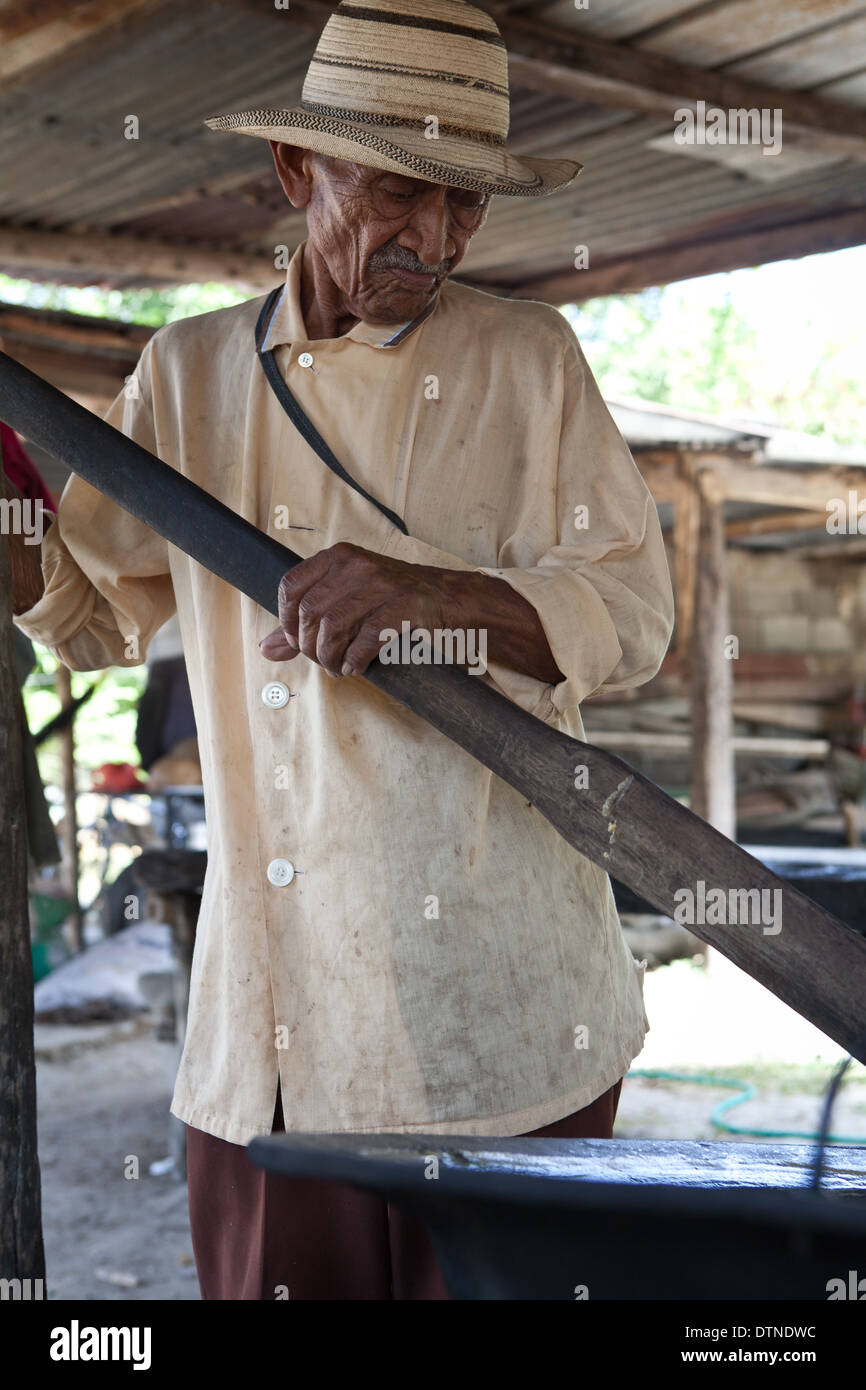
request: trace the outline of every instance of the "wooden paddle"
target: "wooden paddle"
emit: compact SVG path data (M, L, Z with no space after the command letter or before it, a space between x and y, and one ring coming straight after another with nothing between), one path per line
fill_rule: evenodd
M688 921L689 930L719 950L861 1061L866 1063L866 938L818 906L614 755L554 730L455 667L384 665L376 661L364 678L420 716L525 796L573 847L671 917L689 892L697 903L714 889L739 920ZM9 357L0 352L0 417L199 563L276 615L279 580L300 558L244 520L206 492ZM781 904L778 921L767 911L760 922L744 911L744 892L767 892L763 905Z

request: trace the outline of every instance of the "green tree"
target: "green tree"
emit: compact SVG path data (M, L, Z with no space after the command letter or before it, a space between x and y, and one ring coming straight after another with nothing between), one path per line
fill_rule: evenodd
M852 323L847 339L817 338L812 332L808 312L803 310L802 351L793 350L782 358L762 344L761 324L752 322L727 291L710 305L681 285L651 289L636 295L606 297L562 308L581 340L586 356L603 392L610 397L634 397L672 407L722 416L737 416L806 432L842 444L866 444L862 383L847 365L855 358L860 325Z

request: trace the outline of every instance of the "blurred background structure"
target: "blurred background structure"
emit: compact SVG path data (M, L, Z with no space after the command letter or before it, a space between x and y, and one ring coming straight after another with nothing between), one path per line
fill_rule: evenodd
M498 200L455 278L494 294L546 300L568 315L659 508L676 588L677 620L672 648L658 675L641 689L586 704L588 739L616 751L852 925L866 932L866 433L862 288L866 280L866 12L853 0L819 4L788 0L542 0L483 5L499 22L509 51L514 147L580 158L585 168L573 186L549 200ZM320 0L128 0L124 2L0 6L0 337L5 351L99 414L122 389L152 331L163 322L263 293L277 283L306 226L277 187L265 141L231 139L202 125L216 111L293 104L330 5ZM81 1091L101 1095L119 1146L137 1124L154 1173L182 1173L182 1154L169 1134L163 1097L182 1036L184 995L207 839L193 728L184 709L182 651L167 631L145 667L70 677L40 650L23 692L32 733L81 699L74 720L38 747L41 772L64 860L31 871L30 911L37 986L37 1047L58 1132L45 1114L46 1151L80 1115L82 1141L95 1122ZM626 1136L714 1138L726 1121L707 1117L730 1086L747 1102L738 1138L810 1134L836 1047L686 931L617 887L631 948L654 969L645 990L654 1031L625 1091L618 1126ZM88 1297L194 1297L188 1259L120 1278L137 1257L133 1238L116 1235L122 1199L108 1185L101 1222L105 1243ZM676 123L703 107L781 115L781 144L679 142ZM49 1162L45 1166L57 1295L80 1288L81 1204L62 1209ZM836 1129L866 1138L866 1091L859 1067ZM141 1216L183 1244L183 1222L174 1199L155 1194ZM48 488L59 497L67 471L24 440ZM145 1106L119 1094L114 1078L129 1067ZM92 1176L83 1166L78 1181L84 1205Z

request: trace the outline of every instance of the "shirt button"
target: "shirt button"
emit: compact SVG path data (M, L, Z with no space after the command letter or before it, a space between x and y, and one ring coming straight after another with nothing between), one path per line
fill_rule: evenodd
M299 355L298 360L300 367L309 368L313 366L314 360L313 355L308 352L304 352Z
M290 883L294 877L295 871L291 862L285 859L273 859L267 867L267 878L272 885L279 886L284 886Z
M266 684L262 689L262 700L269 708L281 708L288 702L291 697L288 687L282 682L274 681Z

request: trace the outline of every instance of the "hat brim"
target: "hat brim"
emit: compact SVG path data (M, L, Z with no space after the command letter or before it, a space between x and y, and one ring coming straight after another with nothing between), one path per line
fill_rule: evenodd
M444 132L430 139L423 130L400 124L377 124L355 123L299 108L280 110L254 110L210 118L204 123L211 129L228 131L300 146L322 154L440 184L506 196L538 197L548 195L571 183L583 166L574 160L514 156L503 146Z

